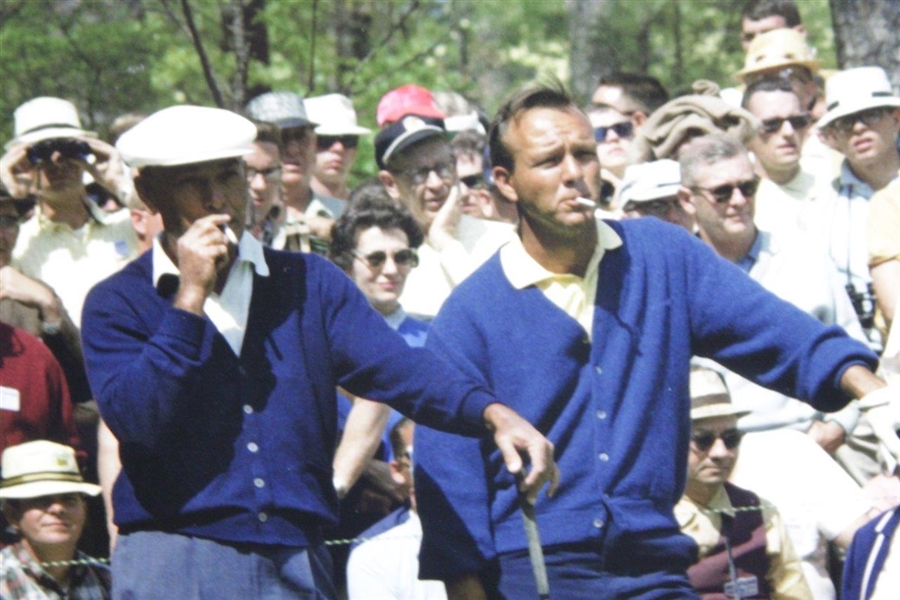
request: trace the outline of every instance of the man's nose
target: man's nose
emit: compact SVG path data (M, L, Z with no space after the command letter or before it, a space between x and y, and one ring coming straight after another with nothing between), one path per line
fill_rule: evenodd
M577 180L583 178L583 170L581 162L572 154L570 153L565 156L562 163L563 173L567 181Z

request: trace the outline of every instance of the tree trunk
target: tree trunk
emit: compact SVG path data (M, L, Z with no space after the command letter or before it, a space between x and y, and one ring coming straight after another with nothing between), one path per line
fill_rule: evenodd
M607 74L620 69L620 64L614 45L610 43L610 35L604 35L604 26L608 27L612 23L606 19L609 12L609 0L566 0L566 5L569 15L569 28L571 44L570 57L570 90L578 103L583 104L590 98L600 75Z
M831 8L838 66L842 69L863 66L879 66L885 69L895 89L900 89L900 19L900 3L896 0L829 0Z

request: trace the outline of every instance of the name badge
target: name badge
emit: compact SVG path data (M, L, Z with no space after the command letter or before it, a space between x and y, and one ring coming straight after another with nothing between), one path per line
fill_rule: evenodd
M757 595L759 592L757 577L753 576L742 577L737 579L737 595L735 592L735 582L727 582L724 586L725 595L731 598L748 598Z
M4 386L0 386L0 409L18 412L20 411L20 392L16 389Z

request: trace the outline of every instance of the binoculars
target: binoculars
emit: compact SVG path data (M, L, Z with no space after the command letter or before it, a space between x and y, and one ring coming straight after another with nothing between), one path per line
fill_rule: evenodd
M91 148L87 142L69 138L56 138L41 141L31 146L27 151L27 156L30 162L36 165L44 161L50 160L54 153L59 152L62 157L70 159L86 160L88 156L92 154Z

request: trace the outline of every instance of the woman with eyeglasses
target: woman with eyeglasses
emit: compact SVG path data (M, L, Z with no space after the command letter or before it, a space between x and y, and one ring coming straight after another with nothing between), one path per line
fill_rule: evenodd
M357 285L375 310L412 346L424 346L428 325L406 315L399 303L408 275L419 264L416 249L423 243L423 234L411 214L405 209L397 206L380 184L374 185L362 184L351 196L348 208L332 227L331 258ZM391 460L390 443L384 435L402 416L385 405L358 398L348 399L340 394L338 426L343 432L333 463L335 488L342 499L340 529L329 534L342 538L354 537L391 512L407 499L404 491L393 480L387 463ZM333 553L337 581L342 581L348 553L348 547L338 547Z

